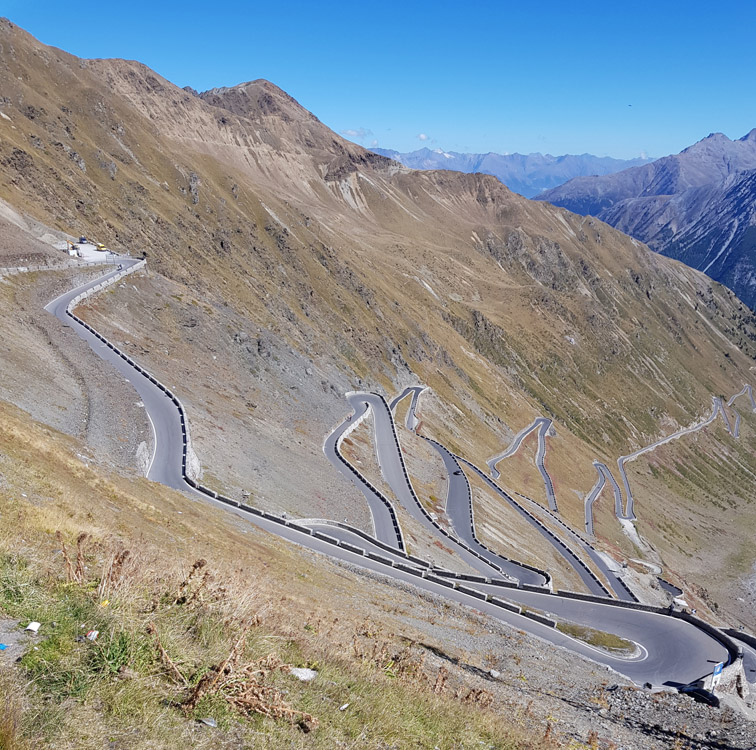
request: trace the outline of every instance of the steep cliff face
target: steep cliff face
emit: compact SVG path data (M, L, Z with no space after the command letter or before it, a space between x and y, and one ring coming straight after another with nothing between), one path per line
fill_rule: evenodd
M599 221L516 196L493 177L440 171L415 172L339 138L276 86L262 80L200 94L178 88L139 63L116 60L85 61L43 46L7 21L0 23L0 196L21 211L70 234L86 233L118 250L147 251L151 276L92 305L88 314L181 391L199 426L195 443L200 456L221 456L212 472L230 487L251 487L271 506L333 515L360 498L334 480L320 449L322 437L344 411L342 392L361 386L391 391L417 380L430 385L425 424L430 432L481 463L538 413L553 417L557 428L551 467L565 517L581 528L584 496L595 482L594 457L609 462L677 426L691 424L707 410L712 394L736 393L748 379L756 342L752 315L731 294L700 274L661 256ZM707 498L720 499L719 479L729 473L729 460L752 464L751 449L727 445L707 487L674 483L661 468L636 502L653 519L661 506L650 499L663 496L666 509L686 509L692 496L707 509L679 533L711 525ZM750 480L728 492L733 520L752 496ZM697 568L684 546L655 535L654 541L671 549L681 568ZM633 552L608 518L600 533ZM300 472L290 471L295 448Z
M719 182L690 189L669 198L664 204L657 206L649 202L642 205L640 210L621 204L607 213L606 220L631 235L641 237L646 235L650 246L667 256L675 258L703 272L732 289L740 299L752 308L756 307L756 260L754 236L756 189L756 169L731 174Z

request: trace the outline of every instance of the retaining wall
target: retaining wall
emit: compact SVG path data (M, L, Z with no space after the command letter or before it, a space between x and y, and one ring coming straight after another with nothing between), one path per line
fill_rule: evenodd
M756 637L753 636L743 631L736 630L733 628L723 628L722 632L734 639L743 641L756 650Z
M116 259L109 259L103 258L102 260L92 261L76 261L72 260L66 261L53 265L39 265L39 264L24 266L0 268L0 277L15 275L23 273L28 273L42 271L47 271L66 270L70 268L79 268L106 265L114 265L120 262Z
M703 681L703 685L704 689L721 693L733 693L743 698L747 697L751 692L749 684L747 680L743 666L743 659L740 657L723 668L719 681L715 687L713 674L707 675Z

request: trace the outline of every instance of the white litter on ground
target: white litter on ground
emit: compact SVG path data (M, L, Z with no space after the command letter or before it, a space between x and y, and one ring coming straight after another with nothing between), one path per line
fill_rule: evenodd
M301 681L306 682L312 681L317 675L317 671L311 669L305 668L299 668L293 667L289 670L291 675L295 677Z

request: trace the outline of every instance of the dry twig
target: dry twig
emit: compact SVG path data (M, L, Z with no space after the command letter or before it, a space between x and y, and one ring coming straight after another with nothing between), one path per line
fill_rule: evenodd
M198 559L193 565L187 577L180 585L176 596L173 603L176 604L181 603L185 603L187 598L187 592L196 573L207 565L207 561L203 559ZM204 581L209 577L207 572L200 586L204 585Z
M88 538L88 533L81 533L77 538L77 560L75 574L75 579L80 583L84 581L85 576L84 563L84 543Z
M250 625L246 624L225 661L202 677L184 704L187 711L192 710L203 696L211 692L217 692L215 689L222 675L226 672L231 672L236 663L243 648Z
M291 666L281 661L277 655L271 654L239 668L239 661L243 653L248 631L253 623L248 623L243 629L225 661L213 669L201 679L183 703L185 711L189 712L194 709L202 698L209 695L220 695L234 708L249 715L256 713L275 719L286 719L293 723L297 722L303 731L308 732L318 726L318 720L312 714L294 709L284 700L282 692L274 686L264 684L271 672L289 670Z
M100 581L98 588L98 598L103 599L111 592L115 589L123 577L125 565L131 554L129 550L123 549L118 552L111 554L104 566Z
M72 582L74 579L74 571L61 532L57 529L55 536L61 546L61 549L65 564L66 574L66 578L68 582Z
M433 694L440 694L444 691L446 682L448 678L448 669L442 666L439 669L433 689Z
M184 676L170 657L165 650L160 640L155 624L150 622L146 629L148 634L153 635L162 662L176 681L188 688L189 685L188 680Z

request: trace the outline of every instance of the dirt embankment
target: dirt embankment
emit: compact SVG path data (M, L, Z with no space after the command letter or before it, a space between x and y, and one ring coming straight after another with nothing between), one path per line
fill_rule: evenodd
M0 381L0 398L18 405L39 421L85 441L88 454L102 464L116 466L130 473L141 473L144 469L144 457L151 454L153 437L144 408L132 386L94 353L73 331L44 310L44 305L63 292L101 274L101 270L94 268L80 271L48 271L15 275L0 283L0 304L4 312L0 319L0 336L2 351L2 377Z

